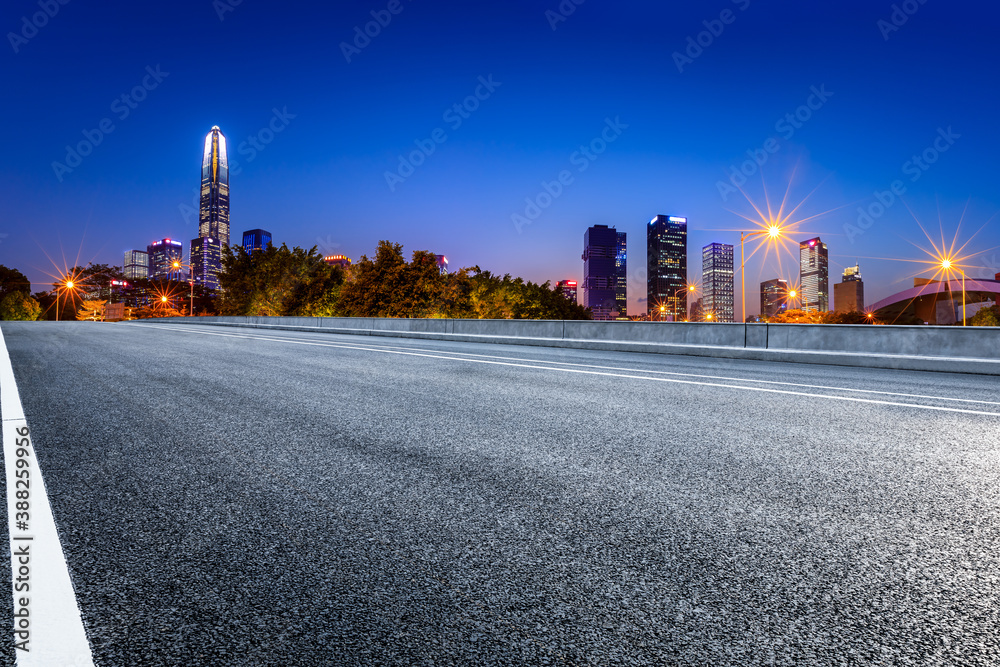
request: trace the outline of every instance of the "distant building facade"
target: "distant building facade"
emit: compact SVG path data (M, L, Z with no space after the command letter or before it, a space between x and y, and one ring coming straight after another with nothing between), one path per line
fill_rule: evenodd
M449 265L447 257L444 255L435 255L436 261L439 271L443 274L447 274Z
M262 229L243 231L242 240L242 247L249 255L258 250L265 250L272 241L272 236L270 232Z
M130 250L125 252L123 264L123 272L127 280L134 280L145 279L149 277L149 256L148 252L139 250Z
M154 242L147 247L148 265L148 277L153 280L162 280L176 277L177 270L173 268L173 262L183 262L183 246L181 242L172 240L168 238Z
M618 295L624 296L622 286L623 282L626 278L626 262L621 250L626 241L624 232L619 232L605 225L595 225L587 229L584 238L584 251L582 257L584 261L584 306L591 309L593 320L613 320L627 315L621 310L623 301Z
M564 296L575 304L578 302L578 285L577 281L564 280L557 282L557 288Z
M780 279L774 279L760 283L760 317L771 317L777 315L786 311L788 302L789 289L787 281Z
M673 216L657 215L647 224L647 313L650 319L658 319L662 311L668 316L676 315L679 320L687 314L687 218ZM661 306L665 307L661 312Z
M703 247L702 254L702 281L703 285L702 310L705 314L712 313L712 321L725 322L734 322L734 246L721 243L712 243Z
M205 236L197 238L191 241L191 253L190 257L194 275L194 281L207 289L214 290L219 289L218 272L208 271L209 267L217 266L221 268L222 243L217 239Z
M828 251L826 246L819 237L800 242L800 272L801 294L801 308L805 311L830 311L829 302Z
M864 312L865 307L864 292L864 285L859 266L845 268L841 282L834 285L834 308L836 312Z

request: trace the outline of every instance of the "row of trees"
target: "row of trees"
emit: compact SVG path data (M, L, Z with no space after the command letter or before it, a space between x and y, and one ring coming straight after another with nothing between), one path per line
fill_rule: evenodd
M507 275L497 276L477 267L465 268L451 274L442 274L432 253L416 250L407 262L400 244L381 241L373 258L365 256L347 271L325 263L315 249L272 247L249 255L241 248L233 246L223 258L223 272L220 276L221 296L217 308L222 315L264 315L508 319L590 319L589 311L569 300L547 282L540 285Z

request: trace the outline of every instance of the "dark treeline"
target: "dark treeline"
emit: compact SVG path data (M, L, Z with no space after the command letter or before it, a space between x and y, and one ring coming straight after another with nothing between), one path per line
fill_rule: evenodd
M567 299L547 282L540 285L507 275L501 277L474 267L443 275L437 267L435 254L424 251L414 251L409 262L405 259L401 245L382 240L373 259L365 256L347 271L325 263L315 249L273 247L249 255L241 248L233 246L223 259L223 272L220 276L221 297L218 302L218 313L225 315L278 315L435 318L512 319L590 319L589 311Z

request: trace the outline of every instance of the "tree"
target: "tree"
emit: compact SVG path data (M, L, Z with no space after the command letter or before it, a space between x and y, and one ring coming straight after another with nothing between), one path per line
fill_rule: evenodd
M995 327L1000 326L1000 303L989 307L980 309L970 321L971 326L986 326Z
M845 312L839 312L829 311L824 314L823 323L830 324L877 324L875 317L870 317L865 313L857 311Z
M16 269L9 268L0 264L0 300L12 292L19 292L25 294L29 294L31 286L30 282L26 276Z
M222 315L257 315L270 316L293 315L318 316L334 314L338 298L339 288L344 279L343 269L325 263L315 247L307 250L297 247L290 250L283 244L279 249L270 244L267 249L248 254L241 246L228 248L223 259L223 272L218 276L222 295L218 301L218 307Z
M39 302L24 292L16 291L10 291L0 301L0 320L13 321L33 321L38 320L41 314L41 307Z
M817 311L806 311L799 309L791 309L784 312L765 318L766 323L809 323L816 324L823 323L826 313Z
M76 319L82 321L86 320L95 321L102 320L107 302L100 300L84 300L76 315Z

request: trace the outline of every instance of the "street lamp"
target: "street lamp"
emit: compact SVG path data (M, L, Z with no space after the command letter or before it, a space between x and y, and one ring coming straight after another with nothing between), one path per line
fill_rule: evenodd
M955 264L953 263L951 259L946 258L941 261L941 268L949 273L953 270L958 271L962 277L962 304L963 326L966 326L966 276L963 270Z
M178 260L174 260L172 263L172 267L174 271L179 273L181 269L186 267L192 271L188 282L189 282L191 288L190 297L190 305L189 316L193 316L193 296L194 298L193 289L194 285L193 268L190 264L184 264Z
M696 292L697 286L692 284L681 288L675 291L673 295L674 304L673 311L674 320L677 321L678 317L678 312L679 302L678 295L682 292L688 291L692 293Z
M661 321L665 321L665 314L666 306L662 304L661 304L659 308L660 313Z
M705 315L706 321L712 321L713 317L713 313L710 312Z
M64 289L69 291L71 300L72 298L73 290L77 288L78 286L70 276L67 275L62 286L57 283L55 284L56 298L56 321L59 322L59 298L60 292Z
M745 283L745 264L744 241L755 236L766 235L768 240L776 240L780 238L783 230L778 224L770 224L767 229L760 230L753 232L745 232L741 233L741 286L742 310L742 321L746 322Z

